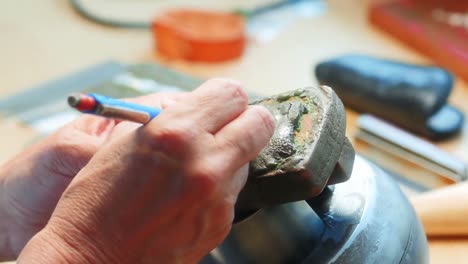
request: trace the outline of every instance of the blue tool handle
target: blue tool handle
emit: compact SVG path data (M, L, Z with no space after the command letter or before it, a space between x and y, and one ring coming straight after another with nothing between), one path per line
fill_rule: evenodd
M134 103L128 102L113 98L97 94L89 93L88 95L92 97L96 100L96 102L100 104L105 105L122 108L125 108L129 110L133 110L143 112L145 112L149 114L151 119L152 119L161 113L162 110L157 108L150 107Z

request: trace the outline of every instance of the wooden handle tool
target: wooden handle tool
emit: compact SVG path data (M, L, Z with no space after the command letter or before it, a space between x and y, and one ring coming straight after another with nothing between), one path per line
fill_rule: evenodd
M468 236L468 183L461 183L458 184L442 188L412 197L411 200L428 236Z

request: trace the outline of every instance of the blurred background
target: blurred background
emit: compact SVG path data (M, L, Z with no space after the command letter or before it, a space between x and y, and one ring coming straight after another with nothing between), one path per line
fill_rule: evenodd
M380 1L360 0L350 1L328 0L277 1L261 0L240 1L228 0L221 1L207 0L192 1L174 0L42 0L3 0L0 4L0 71L1 75L0 104L2 136L0 140L0 161L5 161L27 145L52 131L76 115L64 115L65 105L56 103L69 91L93 89L114 96L131 95L170 89L192 90L202 81L212 77L225 77L240 80L253 97L267 96L294 89L328 83L316 75L316 66L326 61L337 63L335 77L343 73L339 58L352 53L373 60L369 71L352 64L347 66L357 76L351 79L368 78L370 87L381 84L390 90L396 82L405 84L417 74L423 81L415 84L416 90L425 92L414 96L435 96L439 103L428 112L396 114L389 118L384 113L399 108L390 104L379 110L371 107L357 109L346 103L355 99L338 93L346 105L347 134L359 154L367 157L393 174L408 197L415 197L449 185L459 185L466 180L466 163L468 159L468 133L462 116L468 112L468 3L464 1L424 1L398 0ZM466 263L468 259L468 222L459 232L451 230L449 235L428 233L431 263ZM205 14L199 27L191 25L187 16L177 19L166 14L180 9L236 14L242 22L223 21L224 17L211 17ZM417 129L405 127L405 116L423 115L421 134ZM428 66L435 67L447 73L451 81L437 84ZM436 138L424 131L445 126L449 122L451 131ZM382 103L382 94L369 92L360 101ZM238 39L239 43L218 50L214 47L231 38ZM396 67L378 75L380 64L387 68L389 59ZM364 81L342 89L358 92ZM462 205L455 217L461 219L468 216ZM400 94L404 102L414 87L409 87ZM440 107L448 105L454 114L441 114ZM397 128L395 133L385 132L386 125ZM205 56L203 49L209 49L216 57ZM440 204L465 198L453 196ZM445 213L434 207L432 214ZM425 203L414 198L414 206ZM208 35L200 27L212 30ZM194 52L188 55L187 46ZM214 46L203 46L212 42ZM414 104L425 104L416 100ZM384 131L376 131L380 126Z

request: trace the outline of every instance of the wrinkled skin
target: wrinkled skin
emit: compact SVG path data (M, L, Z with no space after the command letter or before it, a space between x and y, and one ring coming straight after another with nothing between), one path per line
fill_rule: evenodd
M0 242L8 247L0 255L6 258L16 256L27 242L19 258L19 263L139 263L195 263L221 242L230 230L236 198L247 177L247 165L267 143L274 130L273 118L266 109L256 106L248 106L246 94L235 82L217 79L206 82L192 93L155 95L134 100L148 105L162 106L165 111L145 126L124 122L118 123L98 117L83 117L21 154L0 169L1 188L0 213L3 219L0 228L9 232L7 238L0 238Z

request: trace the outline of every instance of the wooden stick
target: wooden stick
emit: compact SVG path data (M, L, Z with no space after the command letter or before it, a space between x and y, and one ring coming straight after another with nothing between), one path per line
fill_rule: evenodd
M462 183L436 190L412 197L411 200L428 236L468 236L468 183Z

